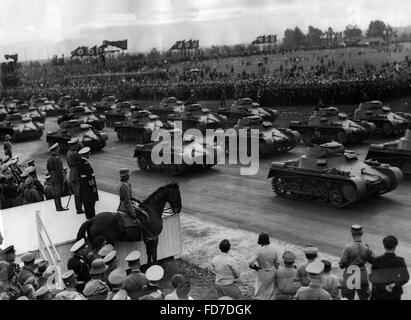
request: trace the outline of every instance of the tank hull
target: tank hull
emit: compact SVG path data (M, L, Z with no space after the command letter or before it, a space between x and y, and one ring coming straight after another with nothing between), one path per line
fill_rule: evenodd
M141 144L148 143L151 141L151 137L152 131L148 129L147 130L144 126L138 127L132 127L123 125L119 125L117 123L114 127L114 130L117 134L119 141L126 141L135 142Z
M43 130L42 129L21 131L23 132L13 130L13 128L0 128L0 140L4 140L5 135L10 135L12 140L12 142L20 142L24 141L37 140L41 138L43 134Z
M68 141L70 141L74 136L66 134L63 134L56 132L52 133L48 133L46 137L46 141L48 144L50 146L56 143L58 143L61 151L61 153L66 153L69 149ZM107 138L101 134L95 132L98 138L99 139L86 140L82 141L82 142L85 147L89 147L93 151L98 151L104 148L106 145Z
M404 150L392 148L386 148L383 146L375 145L371 145L368 151L366 156L366 160L377 161L381 163L386 163L392 166L399 167L408 178L411 176L411 150Z

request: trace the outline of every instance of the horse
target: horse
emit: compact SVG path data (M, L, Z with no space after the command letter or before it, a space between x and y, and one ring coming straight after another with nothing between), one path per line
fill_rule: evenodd
M173 214L179 214L182 208L180 191L179 186L175 181L159 188L154 192L145 200L141 202L140 206L148 215L148 219L146 223L142 223L141 233L136 231L135 239L124 239L124 226L121 226L118 218L119 214L110 212L103 212L98 214L94 217L81 225L77 234L77 240L85 239L87 234L90 242L96 237L100 235L106 239L106 242L114 245L115 240L134 241L138 241L142 237L146 245L147 257L147 261L148 265L155 264L157 260L157 255L158 239L163 227L162 215L167 202L170 204Z

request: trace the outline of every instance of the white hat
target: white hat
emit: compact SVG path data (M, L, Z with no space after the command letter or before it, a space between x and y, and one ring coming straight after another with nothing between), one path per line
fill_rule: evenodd
M85 241L83 237L82 239L78 240L71 248L70 251L73 253L77 252L80 249L85 245Z
M307 272L310 274L318 275L322 273L324 269L324 263L320 261L315 261L307 265L306 269L306 273Z
M107 256L108 254L114 250L113 246L110 244L108 244L104 246L98 251L98 255L102 257L103 258Z
M114 259L115 261L116 255L116 251L114 250L110 252L103 258L103 261L107 264L111 263Z
M81 149L78 153L81 155L83 155L89 153L91 149L89 148L91 147L85 147Z
M128 262L137 261L139 258L140 260L141 254L138 250L135 250L133 251L126 256L125 261Z
M154 265L147 269L146 273L146 277L148 281L158 281L162 279L164 275L164 270L161 266L157 265Z
M78 142L79 140L79 138L77 137L75 137L71 139L68 141L68 144L74 144Z

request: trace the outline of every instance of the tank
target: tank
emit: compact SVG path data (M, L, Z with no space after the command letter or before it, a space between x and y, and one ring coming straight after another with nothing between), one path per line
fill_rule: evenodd
M366 160L379 162L383 163L387 163L393 166L400 168L407 177L408 179L411 174L411 130L407 129L405 136L398 140L386 143L380 144L371 144L368 151L366 156Z
M18 105L18 110L22 115L24 119L24 117L28 117L30 118L35 122L40 122L44 124L45 122L46 117L46 113L44 112L38 111L36 107L34 106L28 106L28 104L22 104Z
M119 122L114 125L114 131L117 132L117 136L120 141L132 141L141 144L147 143L151 141L151 135L156 129L163 128L163 122L159 120L159 117L145 110L141 110L133 112L130 119L128 119L124 122Z
M10 135L12 139L12 142L24 141L31 140L40 139L43 134L44 129L44 125L41 123L32 121L32 119L28 117L23 117L20 113L8 114L6 118L0 125L0 139L4 140L5 135Z
M275 122L278 116L278 111L273 109L266 108L262 108L259 103L253 102L251 98L244 98L236 100L230 109L223 108L219 108L218 114L226 116L228 119L228 125L233 126L237 123L239 119L253 115L261 117L265 121Z
M101 101L93 105L95 108L97 113L99 114L103 114L106 112L110 111L112 106L114 106L118 101L114 96L110 95L104 95Z
M358 158L358 154L351 151L346 151L343 145L337 142L332 142L309 147L307 154L302 156L298 159L284 162L272 162L268 177L272 179L272 188L275 195L279 197L306 201L339 208L360 200L367 196L378 196L396 189L403 176L400 169L387 164L362 162Z
M390 107L384 104L380 101L368 101L360 104L358 109L355 110L354 115L354 121L368 121L374 123L377 129L376 130L374 136L379 137L387 137L395 135L404 134L405 130L409 127L410 123L411 122L404 117L398 114L392 112Z
M119 102L115 105L112 106L110 111L106 112L105 111L106 121L106 125L109 127L113 127L116 122L123 122L127 120L127 119L131 117L131 113L140 109L129 102L127 101L123 101L125 102Z
M184 106L183 102L178 100L174 97L165 97L167 98L163 98L158 106L150 106L146 109L149 111L153 114L159 116L160 120L164 121L167 120L169 115L172 114L178 113L182 111Z
M41 105L36 104L37 107L39 111L44 112L45 112L46 116L56 116L60 114L61 114L61 108L52 100L48 100L45 98L41 98L44 99L45 99Z
M272 153L289 151L295 147L300 139L300 136L298 132L287 128L276 128L270 121L264 121L260 116L250 116L245 118L239 119L237 125L233 126L236 133L235 138L237 141L237 151L240 145L239 143L240 135L238 134L240 129L247 129L247 145L249 149L251 139L251 129L259 129L259 156L262 157ZM226 134L225 148L228 153L230 144L229 142L230 136L229 132L232 130L228 130Z
M88 124L92 126L93 129L98 130L103 130L105 125L106 117L103 115L95 114L91 109L83 105L79 105L81 106L72 107L70 112L64 116L60 116L57 121L60 127L64 126L64 123L71 120L79 120L80 123Z
M60 108L60 114L65 114L69 112L71 108L79 105L79 100L77 99L73 96L69 95L64 95L66 96L61 96L58 101L57 104Z
M227 125L227 117L218 114L212 113L208 108L203 108L201 104L195 103L193 104L186 104L181 112L169 115L168 120L171 121L181 121L183 130L195 128L203 132L207 129L224 129Z
M134 153L134 158L136 158L138 166L141 170L151 172L156 171L165 172L171 175L178 175L191 169L209 169L217 164L217 153L221 151L219 147L210 144L199 138L196 139L194 136L185 135L180 147L175 147L174 144L175 134L176 130L169 130L170 134L170 139L153 141L147 144L137 144ZM170 156L170 163L166 163L154 164L152 160L152 151L155 146L157 150L163 148L163 157Z
M46 136L46 140L49 146L58 143L60 147L62 153L67 152L69 148L68 141L75 137L78 137L80 142L82 142L85 147L90 147L92 151L96 151L100 150L104 148L108 139L107 134L103 131L94 130L91 126L87 124L81 123L77 120L71 120L64 123L63 127L54 132L48 132Z
M372 136L376 129L376 127L372 122L362 121L355 122L349 119L345 113L341 113L337 107L326 107L317 109L308 121L290 121L289 129L296 130L301 134L302 138L305 143L314 143L319 144L332 141L336 141L343 144L352 144L359 143Z

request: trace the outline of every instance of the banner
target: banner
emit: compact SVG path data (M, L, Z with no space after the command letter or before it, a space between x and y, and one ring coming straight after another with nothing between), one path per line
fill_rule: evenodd
M90 48L89 51L88 55L91 56L97 56L97 46L94 46Z
M193 40L191 39L190 41L189 39L186 43L186 49L193 49L194 48L193 45Z
M18 54L14 54L12 55L5 54L4 56L6 60L9 59L13 59L16 63L18 60Z
M128 48L128 41L127 39L125 40L116 41L112 41L104 40L103 42L103 46L112 46L117 47L123 50L127 50Z
M105 54L105 50L106 46L102 45L103 46L98 47L97 52L98 55L103 55Z
M78 47L78 48L71 52L72 57L79 56L77 57L82 57L86 55L88 55L88 47L84 46L80 47Z
M271 34L267 36L266 35L258 36L253 42L252 40L252 44L259 44L276 43L277 41L277 35L273 35Z

